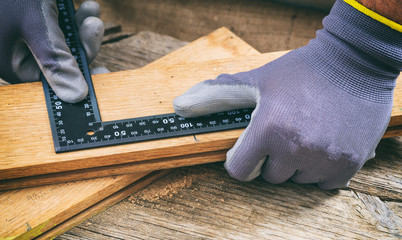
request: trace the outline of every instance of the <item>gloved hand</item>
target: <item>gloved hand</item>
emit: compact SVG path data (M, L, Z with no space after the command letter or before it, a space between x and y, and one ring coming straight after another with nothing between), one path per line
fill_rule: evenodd
M0 15L0 78L12 83L38 81L40 77L40 71L42 71L49 84L60 99L70 103L78 102L85 98L88 92L88 88L75 60L65 42L64 36L58 25L58 12L55 0L40 0L36 1L28 0L5 0L1 2ZM79 28L79 36L87 54L88 62L92 61L99 51L104 31L103 22L99 19L100 9L99 5L93 1L88 1L83 3L76 12L76 21Z
M363 14L344 2L338 0L327 17L323 21L324 28L318 31L315 39L311 40L309 44L257 69L232 75L222 74L214 80L208 80L195 85L173 102L176 113L185 117L192 117L234 109L255 107L251 117L251 121L234 146L227 154L225 167L231 176L240 180L249 181L261 174L264 179L271 183L280 183L290 179L298 183L317 183L323 189L333 189L347 186L348 182L367 160L374 157L376 148L388 124L392 108L393 91L397 77L402 69L402 33L395 30Z

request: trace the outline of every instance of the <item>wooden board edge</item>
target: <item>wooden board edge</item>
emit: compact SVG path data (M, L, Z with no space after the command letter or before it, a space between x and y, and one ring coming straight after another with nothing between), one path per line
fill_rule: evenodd
M104 177L117 176L142 172L169 169L194 165L201 164L223 161L225 160L227 150L219 150L221 151L203 152L205 153L187 155L176 157L164 158L141 162L137 162L101 167L64 172L14 179L0 181L0 191L4 191L27 188L73 181L91 179Z
M63 172L32 176L12 179L0 180L0 191L2 191L47 185L66 182L112 176L130 174L137 172L149 171L175 168L215 162L224 161L226 156L226 152L230 149L221 149L223 150L212 151L173 157L161 158L144 161L127 163L100 167L82 169ZM387 128L383 138L402 136L402 126L395 126ZM237 139L232 139L234 143Z
M33 225L28 228L26 232L20 234L20 235L12 237L11 239L31 239L37 236L59 224L65 220L73 216L78 212L83 211L94 204L94 202L98 202L103 199L108 197L121 189L147 175L149 173L139 173L137 174L127 175L123 175L119 176L119 181L115 181L104 188L100 191L93 193L80 202L76 202L70 207L57 212L57 214L52 215L52 217L38 224Z
M70 218L38 236L33 239L38 240L52 239L76 226L95 215L96 215L129 196L139 191L155 181L169 173L169 170L164 170L162 171L157 171L153 172L133 183L120 190L106 198L98 202L90 207Z

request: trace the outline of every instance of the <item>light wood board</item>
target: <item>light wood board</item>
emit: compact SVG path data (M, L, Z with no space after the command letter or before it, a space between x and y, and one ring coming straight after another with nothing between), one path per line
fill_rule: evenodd
M0 181L0 190L6 190L50 184L78 180L137 172L149 169L153 170L173 167L185 166L192 162L199 163L220 161L224 159L224 153L220 152L218 155L210 153L178 157L177 159L171 158L165 158L162 164L149 161L139 167L137 163L132 163L102 167L64 172L62 173L50 174L14 179ZM191 47L186 46L158 60L151 63L148 67L154 67L163 66L162 62L167 62L170 64L181 64L188 63L192 61L206 60L216 58L224 58L242 55L255 55L260 53L225 28L220 28L214 32L191 43ZM148 62L153 58L159 57L165 52L173 47L178 47L184 44L174 43L167 37L162 37L154 33L142 32L139 38L132 41L128 39L124 40L117 44L113 44L102 46L106 53L101 52L98 56L101 60L95 60L94 67L102 65L112 69L121 68L138 67L145 58ZM147 48L152 49L151 53L145 55L137 56ZM191 49L204 49L196 53ZM117 66L118 60L122 61L121 65ZM133 52L131 55L126 52Z
M4 192L0 193L0 238L11 238L18 236L18 238L30 238L42 233L47 230L46 234L40 236L39 239L45 239L59 234L105 208L131 194L159 176L164 173L156 174L142 178L139 182L131 183L146 175L146 173L137 173L135 174L101 178L90 180L11 191ZM259 54L247 44L225 28L221 28L207 36L200 39L153 63L154 66L158 65L162 67L164 61L174 62L172 58L176 59L176 63L195 61L199 59L197 54L187 54L198 49L203 49L203 58L207 55L212 59L230 56L236 56L239 54ZM215 38L221 39L222 46L220 49L214 41L207 41ZM237 42L231 46L233 48L228 50L228 41ZM53 228L51 227L62 222L63 223ZM105 198L102 202L95 204L95 203Z
M0 239L15 239L13 238L28 239L37 236L43 233L78 213L90 207L95 203L118 191L128 185L147 175L147 173L136 173L138 174L124 175L115 177L101 178L62 184L17 190L2 192L0 195Z
M4 86L0 88L0 120L0 130L3 134L0 143L2 147L0 154L3 158L0 164L0 179L8 179L89 168L137 162L138 163L161 158L165 158L230 149L243 130L237 130L196 135L196 139L192 136L181 137L108 147L57 154L54 152L50 128L48 121L41 83L31 83L18 85ZM187 65L179 65L163 68L162 67L133 70L94 76L93 80L103 121L107 121L173 112L172 101L174 97L179 95L198 82L213 78L222 73L232 73L249 70L261 66L284 53L268 53L259 55L212 61ZM396 91L395 104L391 125L401 123L401 90L399 77ZM196 163L190 161L189 165Z
M90 207L68 219L36 237L35 240L43 239L51 239L74 227L93 216L133 194L162 177L169 173L169 170L164 170L162 171L155 171L136 181L126 186L120 190L115 192L111 195L104 199L98 202L94 201L95 203ZM119 186L124 186L124 184L119 182Z
M224 161L226 156L226 150L222 150L220 151L216 151L168 158L161 158L149 161L128 163L102 167L92 168L56 173L11 179L4 180L0 181L0 191L10 190L54 184L72 181L82 180L103 177L113 176L133 173L175 168L197 164L201 164L215 162Z

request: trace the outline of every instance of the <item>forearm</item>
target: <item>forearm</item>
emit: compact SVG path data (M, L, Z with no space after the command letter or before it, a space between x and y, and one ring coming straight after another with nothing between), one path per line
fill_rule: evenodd
M402 24L402 1L400 0L356 0L367 8L391 20L400 24Z

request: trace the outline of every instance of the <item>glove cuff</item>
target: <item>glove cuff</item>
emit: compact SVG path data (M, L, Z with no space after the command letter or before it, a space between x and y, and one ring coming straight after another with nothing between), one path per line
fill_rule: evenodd
M304 47L297 50L296 51L309 65L334 84L348 92L356 96L373 102L382 103L392 103L393 93L397 77L402 69L402 32L387 25L358 10L342 0L338 0L334 5L330 13L323 21L324 29L317 31L317 37Z

